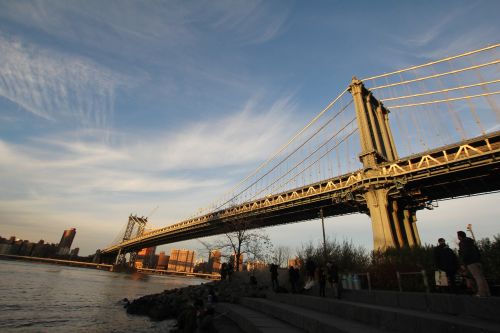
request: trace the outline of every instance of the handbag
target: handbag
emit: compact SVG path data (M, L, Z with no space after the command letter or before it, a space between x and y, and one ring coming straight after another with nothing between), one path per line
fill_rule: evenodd
M448 286L448 279L445 271L444 271L439 270L435 271L435 282L436 286L444 287Z

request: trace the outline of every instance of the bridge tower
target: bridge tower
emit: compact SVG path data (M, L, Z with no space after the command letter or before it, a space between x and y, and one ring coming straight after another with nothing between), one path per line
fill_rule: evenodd
M390 247L414 246L421 244L416 224L416 210L422 208L410 198L412 197L404 193L404 184L389 181L375 182L368 184L358 191L366 201L368 212L371 218L374 241L374 249L384 249ZM360 137L361 151L359 158L363 165L363 171L367 177L387 177L382 174L379 164L397 160L398 156L389 124L388 117L389 111L365 87L362 82L354 77L348 89L353 97Z
M147 223L147 217L139 217L135 215L130 215L125 232L123 238L120 243L122 243L132 238L133 231L136 226L137 228L136 234L134 238L143 234ZM126 262L125 253L122 253L122 249L120 248L116 259L115 264L123 264ZM130 253L130 263L132 266L134 262L137 255L136 251Z

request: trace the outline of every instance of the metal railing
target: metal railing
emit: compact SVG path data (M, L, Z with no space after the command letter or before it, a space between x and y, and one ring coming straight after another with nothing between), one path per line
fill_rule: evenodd
M371 276L369 272L363 273L353 273L345 274L341 275L341 282L344 289L356 290L363 289L360 277L366 276L366 286L369 292L373 291L372 290L372 280ZM412 276L421 277L424 288L426 293L430 293L430 287L426 270L420 270L422 271L408 272L402 272L396 271L396 277L398 289L401 292L403 292L403 277L408 276Z
M422 277L426 293L430 293L430 289L426 272L425 270L420 270L422 271L412 272L401 272L397 271L396 274L398 285L399 291L402 292L403 290L401 276L408 275L421 275Z

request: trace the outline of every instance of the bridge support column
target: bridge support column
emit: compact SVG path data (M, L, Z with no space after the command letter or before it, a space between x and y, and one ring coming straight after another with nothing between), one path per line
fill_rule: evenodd
M404 212L404 218L403 222L405 226L406 234L406 236L408 240L408 245L411 246L419 246L422 244L421 243L416 223L417 219L416 218L416 211L413 209L405 209Z
M389 248L387 247L396 247L396 240L394 236L392 217L389 211L389 204L387 196L389 190L385 189L377 189L365 193L365 200L366 200L372 222L372 227L374 243L374 250Z
M117 255L115 262L116 265L124 263L126 259L125 260L125 255L126 254L122 253L122 248L120 248Z
M394 247L399 248L407 246L415 246L420 245L420 240L416 226L416 211L413 209L406 208L404 202L392 199L388 196L389 189L382 188L380 189L371 189L364 194L367 204L372 222L372 227L375 250L383 250L390 247Z

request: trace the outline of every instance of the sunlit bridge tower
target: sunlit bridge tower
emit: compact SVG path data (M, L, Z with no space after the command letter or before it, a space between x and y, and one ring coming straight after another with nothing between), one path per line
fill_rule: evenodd
M425 207L422 203L416 202L404 190L404 185L401 181L385 176L379 166L382 163L395 161L398 157L388 119L389 111L365 87L362 82L354 77L349 87L351 93L353 97L359 131L361 147L360 160L363 165L363 173L368 181L361 186L352 190L350 195L354 198L359 195L361 201L365 202L371 219L374 242L374 249L380 249L390 247L398 247L420 245L420 240L416 224L416 210Z
M70 249L73 241L76 234L76 230L75 228L71 228L64 231L60 241L58 247L57 253L60 255L67 255L70 253Z
M139 217L135 215L130 215L125 232L121 241L122 242L129 240L134 237L137 237L143 234L147 223L147 217ZM125 253L122 253L122 249L120 249L116 258L115 264L123 264L126 262ZM134 263L138 252L134 251L130 253L130 258L129 262L131 266ZM136 230L135 235L133 235L134 229Z

